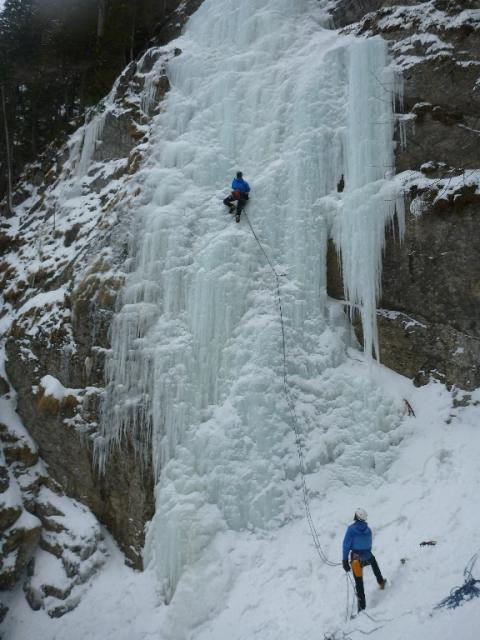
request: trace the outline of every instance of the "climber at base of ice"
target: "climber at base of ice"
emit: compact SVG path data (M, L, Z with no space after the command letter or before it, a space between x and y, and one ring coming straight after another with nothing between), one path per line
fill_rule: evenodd
M385 589L386 581L382 575L375 557L371 552L372 544L372 533L367 523L367 514L364 509L358 508L354 515L354 522L347 529L343 542L343 567L346 572L353 570L359 612L366 608L366 603L363 579L363 567L370 565L373 571L380 589Z
M243 174L239 171L233 180L231 185L232 191L231 195L223 200L224 204L229 207L229 212L233 214L236 213L236 221L239 222L241 213L247 203L249 198L250 186L243 178ZM237 202L236 208L233 202Z

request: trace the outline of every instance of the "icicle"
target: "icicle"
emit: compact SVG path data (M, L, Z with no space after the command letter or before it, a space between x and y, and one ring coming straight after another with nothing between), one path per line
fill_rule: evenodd
M154 102L157 91L157 84L160 76L165 74L165 56L160 56L155 62L152 69L144 76L144 85L141 100L141 107L144 113L148 115L152 113L152 109L154 105ZM139 66L141 69L143 60L139 61ZM145 55L149 55L148 51Z
M113 106L120 77L115 82L109 94L99 105L101 112L93 115L87 123L86 121L83 130L83 138L80 146L75 146L72 150L76 157L72 160L75 166L75 174L78 180L81 180L87 173L92 161L97 145L101 140L107 114Z
M105 122L106 113L104 110L103 112L94 116L89 122L84 125L84 132L82 145L78 163L76 167L76 174L78 178L83 178L86 174L90 165L95 152L96 146L102 135Z
M365 353L379 355L376 319L376 310L381 291L382 256L385 239L385 230L397 213L399 233L403 235L403 209L398 196L396 183L392 178L394 172L393 143L394 116L392 95L395 85L394 73L388 65L387 45L380 37L357 41L349 48L349 81L346 135L346 158L345 177L346 187L343 199L343 210L334 225L334 239L340 250L345 294L350 306L351 313L358 311L361 315Z

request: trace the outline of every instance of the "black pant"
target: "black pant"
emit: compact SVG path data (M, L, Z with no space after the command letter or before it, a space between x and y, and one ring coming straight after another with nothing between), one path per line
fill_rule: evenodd
M368 561L362 560L361 561L359 553L352 552L351 557L351 563L353 571L355 583L357 599L358 601L358 610L360 611L366 608L366 603L363 578L363 567L370 565L377 580L378 584L383 584L384 580L375 557L373 553Z
M239 217L241 213L248 201L249 197L247 193L241 193L239 198L232 194L224 199L223 203L227 206L232 207L234 202L237 201L236 213Z

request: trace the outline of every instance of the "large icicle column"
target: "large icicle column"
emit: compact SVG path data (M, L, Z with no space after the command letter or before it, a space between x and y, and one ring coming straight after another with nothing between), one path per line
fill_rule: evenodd
M394 71L389 65L387 43L379 37L368 39L368 47L363 40L354 41L348 48L348 91L345 145L345 190L333 218L333 236L341 258L345 295L352 314L357 308L362 320L365 353L371 355L373 350L379 357L376 316L377 302L380 296L382 256L384 245L386 224L392 224L396 214L400 238L404 231L404 209L403 200L397 192L397 185L391 178L394 174L394 147L392 142L394 133L394 106L397 95L397 83Z
M357 40L323 29L317 3L306 0L205 0L176 44L183 52L169 63L170 92L155 124L155 139L149 160L139 176L143 197L133 263L112 328L112 350L107 362L107 393L101 437L96 442L100 459L128 436L142 454L153 455L156 477L156 513L148 528L145 559L157 572L165 600L170 600L186 567L198 566L221 532L273 528L301 513L295 443L282 386L282 339L272 276L244 218L236 225L221 203L235 170L241 169L254 188L247 214L281 274L289 380L305 442L307 472L322 471L325 492L329 482L353 482L384 471L390 462L396 411L365 376L355 377L342 365L351 330L326 295L326 248L332 225L341 249L347 289L353 303L361 305L372 330L384 223L391 210L384 193L389 190L383 167L392 159L392 106L376 77L386 79L387 50L380 38ZM342 196L335 188L343 172L348 187ZM360 451L366 440L369 451Z

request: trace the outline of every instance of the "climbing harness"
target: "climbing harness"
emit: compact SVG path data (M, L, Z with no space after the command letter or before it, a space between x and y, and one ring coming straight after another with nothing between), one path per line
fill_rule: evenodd
M472 557L467 564L463 573L464 579L464 583L462 586L453 588L448 596L435 606L435 609L443 608L454 609L462 605L464 602L469 601L480 596L480 580L473 577L473 569L477 561L480 552L476 552Z
M277 302L279 310L282 341L283 367L283 388L293 427L295 434L295 438L298 454L303 497L307 519L314 545L319 556L323 563L332 567L339 566L341 562L334 562L330 561L323 550L311 513L307 487L305 477L305 469L304 456L297 416L296 417L295 407L288 388L285 330L280 287L280 275L276 270L270 258L259 239L254 229L246 212L244 213L252 233L264 256L275 278L277 298Z

